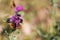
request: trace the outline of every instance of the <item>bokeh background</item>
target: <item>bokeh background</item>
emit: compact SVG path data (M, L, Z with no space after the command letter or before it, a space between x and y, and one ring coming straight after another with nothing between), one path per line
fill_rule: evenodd
M12 30L6 27L7 25L9 27L7 23L6 24L6 19L10 17L10 16L15 14L15 12L14 12L12 7L11 9L12 3L13 0L0 0L0 40L60 40L60 0L14 0L15 4L18 5L22 5L24 9L22 14L24 14L23 18L23 22L21 30L15 30L13 33L12 31L8 37L8 34L5 32L4 31L3 33L4 29L6 29L10 32L9 30ZM18 32L20 33L17 33Z

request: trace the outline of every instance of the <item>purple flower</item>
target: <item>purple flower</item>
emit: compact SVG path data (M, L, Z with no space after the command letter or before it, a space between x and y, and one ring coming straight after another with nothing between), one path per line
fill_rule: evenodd
M20 20L15 20L15 23L18 24L20 23Z
M16 16L12 16L10 19L10 22L13 22L15 20Z
M22 20L21 15L18 14L17 16L17 14L13 16L8 20L8 23L14 23L12 24L16 25L16 27L20 24L18 23L22 23Z
M16 12L24 10L23 9L23 7L21 6L16 6L14 10Z

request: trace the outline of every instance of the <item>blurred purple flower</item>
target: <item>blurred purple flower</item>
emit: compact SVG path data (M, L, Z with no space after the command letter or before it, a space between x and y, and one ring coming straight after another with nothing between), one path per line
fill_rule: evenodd
M13 22L15 20L16 16L12 16L10 19L10 22Z
M16 6L14 10L16 12L24 10L23 9L23 7L21 6Z
M14 23L12 24L16 25L16 27L20 24L18 23L22 23L22 19L20 14L17 14L13 16L8 20L8 23Z

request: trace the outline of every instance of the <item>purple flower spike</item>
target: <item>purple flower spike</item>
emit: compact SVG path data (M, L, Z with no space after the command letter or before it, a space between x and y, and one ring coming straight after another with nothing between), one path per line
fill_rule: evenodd
M16 27L20 24L18 23L22 23L22 19L20 14L15 14L17 15L14 15L6 21L9 23L12 23L16 25Z
M16 6L14 10L16 12L24 10L23 9L23 7L21 6Z

